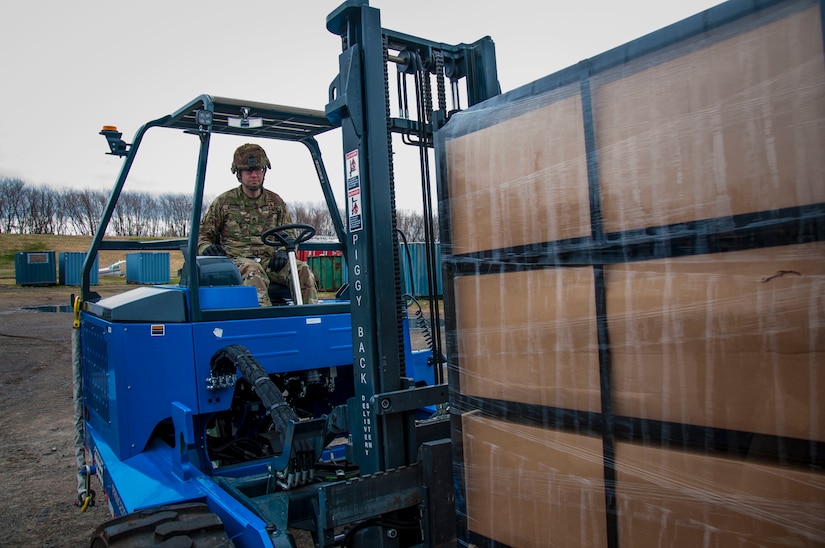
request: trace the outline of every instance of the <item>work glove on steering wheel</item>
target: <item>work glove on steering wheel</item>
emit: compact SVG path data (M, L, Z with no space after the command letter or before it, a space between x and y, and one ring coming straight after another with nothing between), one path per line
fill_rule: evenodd
M274 272L278 272L284 268L289 262L288 253L284 249L280 249L275 252L270 260L269 267L270 271Z
M226 252L223 247L219 244L214 243L210 245L202 251L202 255L207 256L226 256Z

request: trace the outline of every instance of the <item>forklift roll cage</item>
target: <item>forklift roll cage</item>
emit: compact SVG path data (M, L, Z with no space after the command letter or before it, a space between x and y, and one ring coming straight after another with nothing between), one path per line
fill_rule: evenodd
M183 251L185 258L184 269L191 269L185 273L191 290L189 316L191 321L208 321L216 317L231 318L248 316L250 312L239 309L219 311L200 310L198 296L198 277L192 270L196 264L198 231L203 203L206 168L212 133L303 143L307 147L311 155L339 242L343 241L343 226L322 158L320 148L315 137L336 127L320 111L205 95L201 95L173 113L149 122L139 128L131 144L120 142L120 134L106 128L102 132L110 143L112 154L126 157L92 242L88 256L94 258L99 250L153 251L164 250ZM189 235L188 239L153 241L119 241L105 240L106 231L144 135L152 128L176 129L199 137L200 143ZM90 289L90 276L94 260L84 262L81 292L83 302L94 302L100 297ZM302 244L303 249L342 249L341 243L311 242ZM281 315L299 314L294 306L255 310L256 315L266 314L266 310L277 311ZM231 120L245 120L262 118L261 127L240 127L230 124ZM346 305L324 305L324 310L331 311L330 306L344 310ZM301 309L300 314L313 313L308 309Z

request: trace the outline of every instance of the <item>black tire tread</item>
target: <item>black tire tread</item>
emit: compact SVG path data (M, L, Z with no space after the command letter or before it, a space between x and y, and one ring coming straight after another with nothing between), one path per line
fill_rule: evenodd
M189 547L200 548L221 548L234 546L225 531L220 517L211 512L206 504L198 502L163 506L139 511L110 520L97 527L92 536L90 546L94 548L121 547L163 546L167 548Z

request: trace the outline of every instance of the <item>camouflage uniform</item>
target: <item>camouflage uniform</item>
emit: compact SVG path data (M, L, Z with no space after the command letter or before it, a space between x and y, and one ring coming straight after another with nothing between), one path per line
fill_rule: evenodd
M261 242L261 234L268 228L292 223L292 218L283 200L274 192L264 189L258 199L251 199L243 193L242 187L238 186L218 196L210 205L201 223L198 242L199 255L213 243L219 243L238 266L244 285L256 286L259 301L262 306L271 305L267 290L270 281L284 284L291 288L289 265L277 272L268 272L268 266L275 249ZM303 303L317 303L317 294L314 275L305 262L297 261Z

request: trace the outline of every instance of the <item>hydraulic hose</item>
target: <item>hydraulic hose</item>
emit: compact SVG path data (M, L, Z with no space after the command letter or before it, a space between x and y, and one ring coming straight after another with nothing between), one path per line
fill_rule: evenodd
M276 430L283 434L291 420L297 422L300 418L285 400L281 392L260 364L246 347L242 345L229 345L218 351L211 359L210 363L213 374L218 371L225 371L228 367L232 368L236 367L251 386L269 412Z
M229 369L237 368L261 400L272 420L274 428L282 438L284 453L289 449L288 462L284 469L274 470L278 484L283 490L314 480L314 465L317 459L314 441L307 439L286 439L290 422L298 423L300 419L263 368L247 348L241 345L229 345L216 352L210 361L212 376L225 375Z

